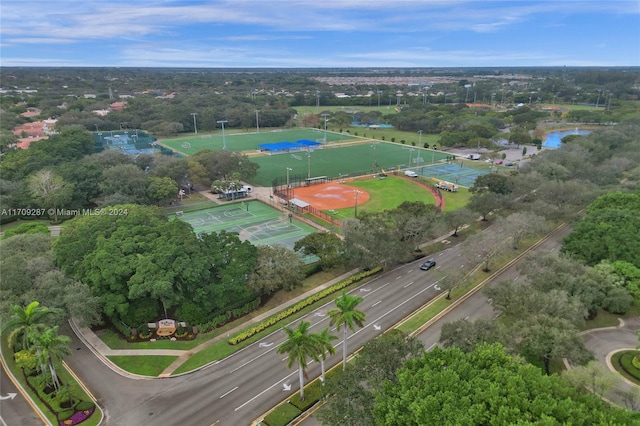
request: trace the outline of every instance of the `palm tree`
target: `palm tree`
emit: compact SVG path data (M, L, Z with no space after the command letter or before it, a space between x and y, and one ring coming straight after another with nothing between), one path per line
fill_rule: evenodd
M8 337L9 347L14 349L17 342L21 344L21 349L26 350L29 346L29 342L32 337L45 330L46 326L43 322L47 317L61 312L61 309L52 309L42 306L36 300L23 308L17 305L11 307L13 314L10 320L3 326L2 331L12 330Z
M325 328L319 333L315 334L317 342L316 342L319 346L320 353L321 371L321 381L324 386L325 380L325 366L324 362L326 358L326 354L327 352L331 355L335 354L335 347L331 344L331 340L337 339L337 336L329 334L329 328Z
M47 367L51 378L53 386L56 390L60 390L60 383L54 365L54 360L60 360L66 355L71 354L68 345L71 340L68 336L58 335L58 325L47 329L33 337L33 349L35 349L36 355L40 364L40 369L43 374L47 374Z
M317 335L310 334L309 330L311 322L301 321L295 331L287 327L283 328L287 335L287 340L277 349L279 354L288 353L287 368L291 368L293 364L297 362L298 366L300 386L300 399L304 400L304 377L306 377L307 358L317 361L320 359L320 353Z
M330 324L333 325L337 325L337 331L339 332L343 325L344 326L343 335L343 370L346 369L347 341L347 328L353 332L356 326L361 328L364 326L365 316L363 312L356 309L356 306L363 301L362 297L347 294L344 290L342 295L335 300L336 308L329 311L328 314L331 319Z

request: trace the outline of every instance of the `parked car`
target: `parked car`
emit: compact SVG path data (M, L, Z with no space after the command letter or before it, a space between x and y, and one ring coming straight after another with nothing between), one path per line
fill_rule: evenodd
M508 161L504 163L505 166L510 167L515 165L515 163Z
M502 160L498 160L493 164L498 165L504 164L503 163L503 161Z
M434 259L430 259L422 264L420 267L421 270L428 270L436 266L436 262Z
M404 175L408 177L417 178L418 176L418 174L414 171L408 170L404 172Z

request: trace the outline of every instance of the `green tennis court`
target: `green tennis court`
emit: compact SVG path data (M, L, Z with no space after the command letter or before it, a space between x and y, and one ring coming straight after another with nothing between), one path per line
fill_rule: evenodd
M226 134L224 139L221 134L211 134L195 135L184 138L165 140L159 141L160 144L188 155L192 155L203 149L219 150L226 149L232 151L259 151L258 144L271 143L288 141L293 142L299 140L309 140L319 142L325 142L325 134L324 130L312 129L297 129L295 130L287 130L265 131L257 133L242 133ZM332 142L355 139L353 136L328 131L326 134L326 142Z
M374 172L374 163L378 163L375 172L390 171L397 168L415 167L436 164L452 154L389 142L376 142L342 147L336 145L313 151L309 153L303 152L257 157L252 157L251 161L261 165L258 174L251 183L257 186L272 186L273 181L277 178L282 182L286 181L287 168L290 176L291 182L302 182L309 177L317 177L321 176L338 177Z
M421 168L415 170L418 174L427 177L431 177L444 180L461 186L472 187L475 181L478 176L490 173L490 170L486 169L474 168L463 166L457 163L450 164L439 164L432 166Z
M257 201L230 204L230 205L183 213L177 212L176 218L191 224L196 234L216 232L224 230L237 233L242 241L248 241L255 245L278 245L286 247L292 250L296 241L311 233L316 232L314 228L299 221L276 209ZM308 258L304 262L312 262L315 258Z

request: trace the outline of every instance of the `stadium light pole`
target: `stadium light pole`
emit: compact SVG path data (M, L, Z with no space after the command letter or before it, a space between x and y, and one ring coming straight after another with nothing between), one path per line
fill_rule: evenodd
M310 168L311 152L309 148L307 150L308 169L308 177L309 181L311 179Z
M382 92L383 91L378 90L377 92L378 98L378 107L380 107L380 96Z
M422 147L421 139L423 131L424 130L420 130L418 131L419 135L419 141L418 143L419 147Z
M377 158L376 153L377 143L370 146L373 148L373 162L372 169L374 173L377 165Z
M316 92L316 104L317 112L319 112L320 100L320 93L317 89Z
M256 115L256 133L259 133L259 112L261 111L257 110L255 111Z
M358 199L358 197L361 192L362 191L356 190L354 190L355 196L355 200L354 217L358 218L357 217Z
M326 113L321 115L323 118L324 116L324 138L323 140L326 144L327 138L327 117L330 115Z
M290 187L289 172L293 170L292 168L287 167L286 170L286 176L287 194L287 199L291 198L290 197Z
M224 124L228 122L227 120L218 120L217 123L222 125L222 130L223 146L223 150L226 150L226 142L225 135Z
M192 117L193 115L194 127L194 133L196 134L198 133L197 130L196 116L199 115L196 113L191 113Z

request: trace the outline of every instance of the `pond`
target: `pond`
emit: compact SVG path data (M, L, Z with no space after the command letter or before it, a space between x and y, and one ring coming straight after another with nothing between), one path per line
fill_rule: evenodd
M542 146L546 148L551 148L553 149L561 147L561 140L566 136L574 134L581 135L587 135L592 132L589 130L582 130L575 128L577 129L571 130L559 131L547 132Z

